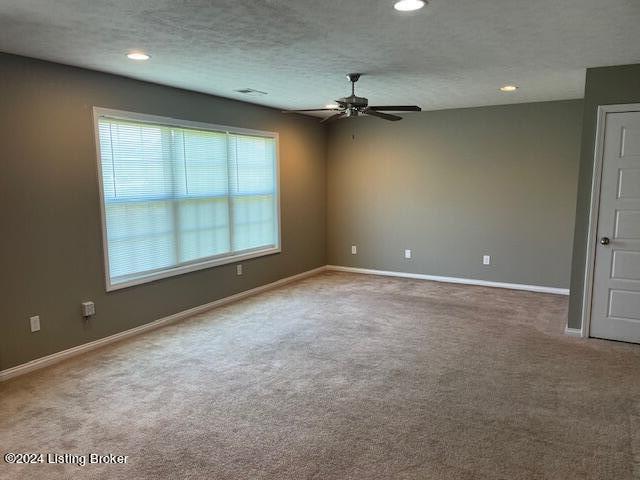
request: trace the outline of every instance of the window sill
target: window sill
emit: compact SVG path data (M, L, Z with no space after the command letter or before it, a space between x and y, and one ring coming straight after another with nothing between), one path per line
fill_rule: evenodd
M129 277L125 280L114 283L108 276L106 282L106 291L109 292L147 283L157 280L171 277L214 267L274 254L281 253L281 247L268 247L262 249L246 251L246 252L233 255L175 267L149 274L142 274L138 276Z

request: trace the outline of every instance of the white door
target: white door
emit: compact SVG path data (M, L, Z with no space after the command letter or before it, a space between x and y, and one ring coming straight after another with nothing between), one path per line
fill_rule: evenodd
M606 113L603 152L602 176L597 231L597 240L592 301L590 335L595 337L640 343L640 112Z

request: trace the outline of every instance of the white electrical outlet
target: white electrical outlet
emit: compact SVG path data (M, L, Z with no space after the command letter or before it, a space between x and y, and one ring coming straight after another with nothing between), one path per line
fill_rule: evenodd
M95 315L95 306L94 302L90 301L86 301L88 302L82 302L81 307L83 317L89 317Z
M351 253L352 255L356 255L357 253L357 245L352 245L351 248Z
M412 251L409 249L405 249L404 253L405 259L411 259L412 257Z
M483 258L483 265L490 265L491 263L491 259L490 255L484 255Z
M35 332L40 330L40 317L38 316L34 316L30 317L30 324L31 332Z
M237 264L236 268L236 272L238 276L243 275L243 268L242 264Z

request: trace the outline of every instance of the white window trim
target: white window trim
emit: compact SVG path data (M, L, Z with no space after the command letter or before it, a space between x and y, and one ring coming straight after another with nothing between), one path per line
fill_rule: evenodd
M187 273L273 254L281 253L280 171L279 133L234 127L138 113L99 107L93 107L94 137L96 151L97 173L101 219L105 285L107 292L121 289ZM275 175L276 185L275 199L276 205L276 239L275 246L248 250L204 259L154 272L132 276L130 280L113 283L110 274L104 191L100 150L99 121L100 117L139 121L147 123L228 133L261 136L275 139L276 147Z

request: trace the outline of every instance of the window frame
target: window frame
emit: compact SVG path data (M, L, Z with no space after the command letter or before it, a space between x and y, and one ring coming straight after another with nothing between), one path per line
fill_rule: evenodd
M98 180L105 282L107 292L118 290L158 280L214 267L238 262L269 255L281 253L281 216L280 193L280 164L279 133L275 132L250 129L222 125L133 112L93 106L94 139L96 152L97 180ZM274 174L275 184L275 213L274 217L277 223L275 227L275 246L265 248L259 247L234 253L227 253L183 263L176 266L130 276L132 278L118 282L113 282L110 274L109 251L106 220L105 201L100 145L99 126L99 121L102 117L182 128L189 128L224 133L257 136L275 139L275 170Z

